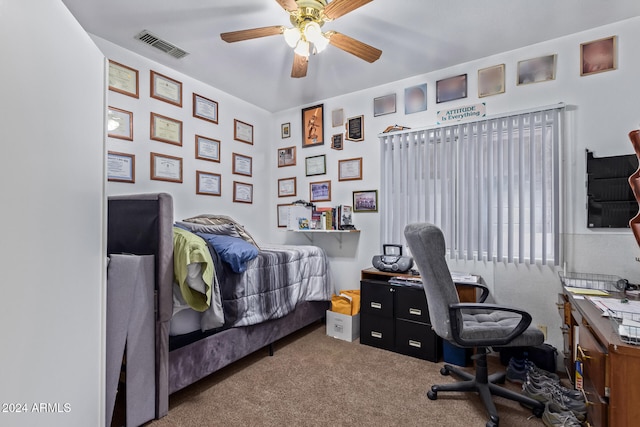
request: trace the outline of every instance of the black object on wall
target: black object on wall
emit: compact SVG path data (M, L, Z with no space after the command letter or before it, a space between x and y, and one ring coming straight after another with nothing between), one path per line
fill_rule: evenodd
M593 152L587 151L587 181L588 215L587 224L588 228L628 228L630 219L638 212L638 204L628 183L629 176L637 170L638 161L635 155L626 155L595 158Z

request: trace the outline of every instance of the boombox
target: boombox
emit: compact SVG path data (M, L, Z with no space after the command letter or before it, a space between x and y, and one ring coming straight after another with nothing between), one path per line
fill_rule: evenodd
M406 256L402 256L402 245L396 245L384 244L383 249L384 255L377 255L372 258L372 263L375 268L381 271L389 272L406 273L413 267L413 258Z

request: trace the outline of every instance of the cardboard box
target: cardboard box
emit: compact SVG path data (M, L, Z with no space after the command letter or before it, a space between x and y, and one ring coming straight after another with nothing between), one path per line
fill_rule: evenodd
M360 332L360 314L352 316L334 312L328 310L326 313L326 335L346 341L351 342L359 338Z

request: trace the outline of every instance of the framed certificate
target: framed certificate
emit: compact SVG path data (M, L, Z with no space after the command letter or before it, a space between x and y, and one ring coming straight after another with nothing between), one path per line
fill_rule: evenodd
M196 173L196 194L202 195L215 196L221 196L221 175L219 174L211 173L197 170Z
M151 152L150 155L151 164L150 173L150 179L154 180L183 183L182 158L162 154Z
M323 114L324 109L323 104L322 104L302 109L302 131L303 135L302 146L303 148L320 145L324 145Z
M108 136L114 138L133 141L133 113L131 112L119 109L109 106L108 109L108 120L107 122Z
M314 182L310 183L310 202L322 202L331 200L331 181L323 181L319 182Z
M277 207L277 223L279 228L286 228L288 225L288 221L289 207L293 205L289 204L278 204Z
M109 90L139 99L138 70L132 68L111 60L109 60L108 78Z
M236 140L247 143L253 145L254 141L253 134L253 126L249 124L236 119L234 119L234 140Z
M358 142L364 140L364 116L361 115L347 119L346 130L346 139L352 141Z
M195 135L195 155L196 159L210 161L220 163L220 141L202 136L198 135Z
M182 108L182 83L178 81L158 73L152 70L151 73L151 97L177 106Z
M296 188L296 181L297 181L296 177L291 177L289 178L283 178L278 180L278 197L287 197L296 196L297 189Z
M235 174L248 176L252 176L252 157L238 154L234 152L232 156L233 158L233 164L232 173Z
M150 139L171 144L182 146L182 121L181 121L157 114L152 112L151 114L150 127Z
M135 155L131 154L108 151L107 160L107 175L108 181L128 183L135 183Z
M319 155L317 156L307 157L305 160L305 166L306 176L322 175L326 173L326 155Z
M249 204L253 203L253 185L248 183L244 183L235 181L233 183L233 202L242 203L249 203Z
M292 166L296 165L296 149L295 145L290 147L280 148L278 150L278 167L283 167Z
M362 180L362 157L358 157L360 158L356 158L341 160L338 161L339 177L339 181L358 180Z
M193 117L194 117L211 122L218 125L218 103L210 99L204 97L193 92Z

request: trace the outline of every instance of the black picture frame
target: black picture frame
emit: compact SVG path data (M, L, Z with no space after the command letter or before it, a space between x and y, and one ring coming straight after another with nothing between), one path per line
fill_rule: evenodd
M459 75L440 80L436 82L436 102L441 103L467 98L468 94L468 78L467 74L461 74Z

